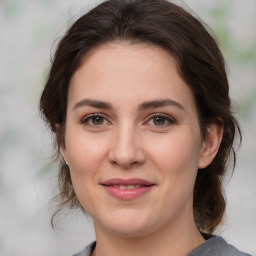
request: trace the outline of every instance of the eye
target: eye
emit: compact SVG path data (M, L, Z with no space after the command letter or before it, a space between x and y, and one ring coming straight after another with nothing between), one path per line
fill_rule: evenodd
M97 125L102 125L104 122L104 118L100 116L94 116L90 118L92 119L91 120L92 124Z
M90 115L85 117L81 122L83 124L90 126L102 126L107 124L110 122L101 114L92 114Z
M157 116L153 118L153 123L156 125L164 125L166 122L166 118L162 116Z
M147 122L148 125L154 126L158 126L159 128L168 126L175 123L175 121L170 117L164 114L160 114L161 113L157 114L154 114L150 116Z

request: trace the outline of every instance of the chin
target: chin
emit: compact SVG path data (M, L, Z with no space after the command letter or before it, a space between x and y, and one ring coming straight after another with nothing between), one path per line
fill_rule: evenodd
M146 235L152 232L151 227L153 226L151 222L150 216L147 216L139 214L135 214L135 212L127 212L127 211L122 213L116 214L111 214L110 218L104 219L101 220L101 228L103 227L110 232L120 236L123 237L132 238ZM98 225L95 222L96 226Z
M131 238L136 238L146 236L150 234L152 232L150 228L146 226L142 225L132 225L130 222L130 225L124 224L122 227L121 224L114 226L109 227L109 230L113 233L114 233L120 237Z

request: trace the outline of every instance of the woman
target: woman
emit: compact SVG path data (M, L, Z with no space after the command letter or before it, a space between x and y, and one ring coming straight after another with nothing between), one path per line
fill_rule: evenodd
M97 241L75 255L157 255L161 256L182 255L246 255L227 243L223 238L211 235L221 222L226 207L221 182L227 169L227 164L232 154L235 163L233 143L236 134L240 135L239 125L232 114L228 92L229 88L223 58L216 43L212 37L197 19L181 8L164 0L110 0L101 4L77 20L60 42L56 51L48 79L41 98L40 108L56 139L57 152L60 156L59 186L62 206L67 205L71 208L79 207L88 213L93 219Z

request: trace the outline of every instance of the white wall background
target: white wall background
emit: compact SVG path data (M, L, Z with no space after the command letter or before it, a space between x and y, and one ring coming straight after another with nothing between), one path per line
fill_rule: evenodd
M51 150L51 141L50 136L38 114L38 102L50 63L50 56L54 41L64 33L68 25L82 13L102 1L90 0L0 0L0 256L69 256L83 248L86 244L94 239L93 229L89 218L74 211L59 219L58 227L53 231L50 225L50 218L53 211L49 200L57 193L56 182L56 167L46 165L50 162ZM231 96L240 104L239 119L244 131L244 139L243 144L238 154L238 165L232 178L226 187L228 202L227 215L224 223L219 233L241 250L256 255L256 138L256 7L256 0L187 0L186 3L207 23L212 27L218 37L230 69Z

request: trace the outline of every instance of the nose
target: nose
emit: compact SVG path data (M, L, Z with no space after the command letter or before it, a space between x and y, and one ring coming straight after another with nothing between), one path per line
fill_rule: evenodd
M136 128L131 127L127 126L120 127L115 133L115 134L112 138L111 147L109 151L108 158L111 163L112 164L117 165L122 168L124 169L128 169L132 167L133 166L141 165L145 162L146 158L146 155L142 147L141 141L139 137L138 132L136 132Z

